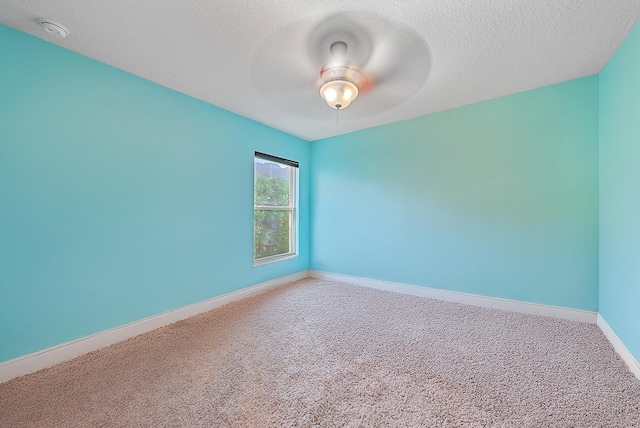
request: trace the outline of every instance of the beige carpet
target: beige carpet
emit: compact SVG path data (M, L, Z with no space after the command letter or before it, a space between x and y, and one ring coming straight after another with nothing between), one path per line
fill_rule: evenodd
M220 308L59 365L0 385L0 427L134 426L293 427L640 427L640 386L595 325L473 307L330 282L308 279Z

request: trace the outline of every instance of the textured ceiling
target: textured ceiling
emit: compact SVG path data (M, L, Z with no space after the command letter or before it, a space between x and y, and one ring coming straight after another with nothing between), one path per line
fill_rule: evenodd
M0 22L100 61L307 140L314 140L426 114L601 72L601 70L640 17L640 0L408 0L395 2L375 0L275 0L271 1L239 0L106 0L0 0ZM327 45L331 38L350 39L349 54L368 72L368 86L350 107L341 112L336 124L336 111L326 106L318 94L318 81ZM72 33L64 40L56 39L40 29L37 19L45 17L67 26Z

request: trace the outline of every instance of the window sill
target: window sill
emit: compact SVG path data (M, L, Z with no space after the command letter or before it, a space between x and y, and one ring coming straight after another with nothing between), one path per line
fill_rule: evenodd
M277 262L292 259L300 256L296 253L291 253L289 254L285 254L273 256L265 257L259 259L255 259L253 263L254 267L263 265Z

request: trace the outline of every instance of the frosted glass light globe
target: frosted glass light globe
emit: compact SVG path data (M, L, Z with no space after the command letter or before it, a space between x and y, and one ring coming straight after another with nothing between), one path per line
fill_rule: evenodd
M320 95L331 108L336 109L343 109L349 106L353 100L357 99L358 93L358 87L347 80L337 79L326 82L320 89Z

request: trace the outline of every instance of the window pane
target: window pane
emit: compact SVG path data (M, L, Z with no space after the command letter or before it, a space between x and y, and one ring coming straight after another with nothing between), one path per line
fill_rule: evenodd
M291 167L270 161L255 158L255 164L254 205L259 206L289 206L290 198L289 192L290 192Z
M290 228L290 210L254 210L254 250L256 259L281 254L285 254L290 252L289 244L290 242L289 234Z

